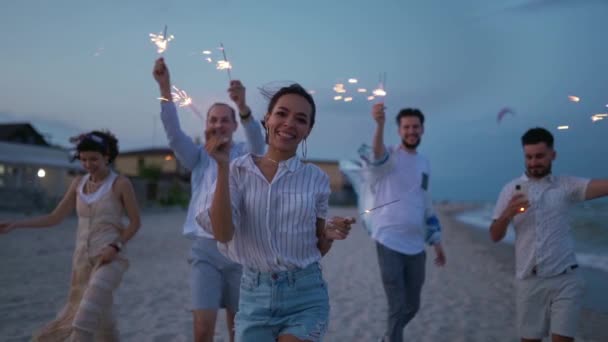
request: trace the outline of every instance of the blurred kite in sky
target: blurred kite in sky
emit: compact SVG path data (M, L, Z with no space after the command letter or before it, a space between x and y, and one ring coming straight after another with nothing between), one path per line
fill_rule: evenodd
M500 123L507 114L510 114L515 115L515 113L511 108L507 107L505 107L498 112L497 118L497 122Z

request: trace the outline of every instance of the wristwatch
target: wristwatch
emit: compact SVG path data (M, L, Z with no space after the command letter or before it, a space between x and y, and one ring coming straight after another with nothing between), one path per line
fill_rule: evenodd
M250 118L252 114L252 112L250 108L248 108L248 113L244 114L239 112L239 117L242 119L240 120L245 120Z

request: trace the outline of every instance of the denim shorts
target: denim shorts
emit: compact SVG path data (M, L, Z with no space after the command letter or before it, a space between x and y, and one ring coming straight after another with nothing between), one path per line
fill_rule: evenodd
M241 266L224 257L219 251L217 247L217 241L205 238L196 238L193 243L189 261L191 265L191 282L192 310L216 310L221 308L225 308L233 312L237 311L239 296L239 287L241 275Z
M236 342L274 341L281 335L292 335L302 340L313 341L321 341L327 329L330 309L327 286L322 276L320 264L316 262L303 269L278 272L258 272L254 270L244 268L240 288L240 296L239 309L236 316Z

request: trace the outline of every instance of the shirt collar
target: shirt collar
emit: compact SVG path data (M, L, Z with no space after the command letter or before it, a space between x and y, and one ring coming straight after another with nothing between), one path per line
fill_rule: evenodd
M289 171L294 172L303 164L297 155L295 155L289 159L279 162L279 166L284 165ZM253 159L254 157L263 158L259 155L250 154L249 158L244 158L239 160L235 164L235 166L242 166L246 165L250 167L256 167Z

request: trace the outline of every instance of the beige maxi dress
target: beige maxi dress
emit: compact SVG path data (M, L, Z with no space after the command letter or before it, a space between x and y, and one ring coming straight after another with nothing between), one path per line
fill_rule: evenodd
M120 200L111 189L118 175L112 172L96 192L89 194L83 192L84 186L88 180L88 174L83 177L77 189L76 207L78 218L78 225L75 250L73 255L71 279L67 302L56 318L34 335L33 340L43 342L52 341L119 341L118 333L112 313L113 296L121 281L122 277L129 265L123 251L110 264L100 265L100 254L102 249L118 239L122 228L123 206Z

